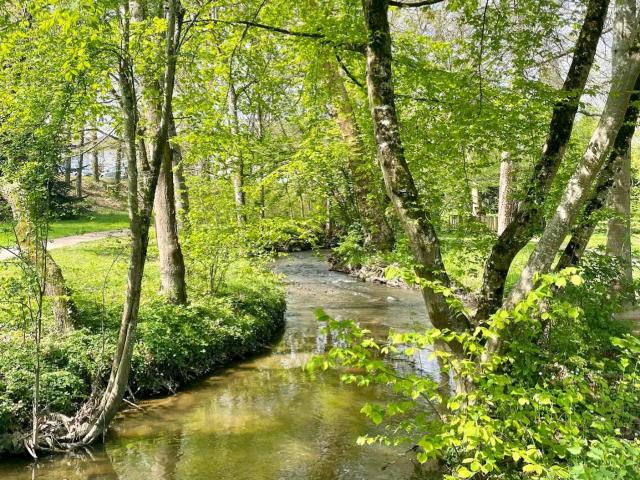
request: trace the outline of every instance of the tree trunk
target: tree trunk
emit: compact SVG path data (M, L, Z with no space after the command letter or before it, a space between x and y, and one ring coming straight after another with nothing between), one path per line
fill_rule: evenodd
M99 156L97 148L98 139L97 132L97 124L92 130L92 136L91 140L92 144L92 173L94 182L98 182L100 177Z
M68 190L72 189L71 188L71 170L72 168L71 163L72 157L71 152L73 139L70 133L67 138L67 142L68 146L64 150L64 156L65 154L64 163L64 182Z
M71 151L73 147L73 136L70 131L66 136L66 144L62 152L64 156L64 165L62 166L64 179L64 183L69 191L71 188Z
M172 156L173 178L175 197L175 207L177 215L178 226L184 228L188 226L189 202L189 196L184 171L181 147L176 144L171 145ZM169 132L169 138L177 137L177 133L174 119L172 117Z
M393 232L386 218L385 211L386 196L377 192L375 187L379 181L368 164L367 150L362 138L350 97L346 88L343 78L334 62L326 61L325 68L329 87L332 93L333 115L341 133L342 138L351 150L347 164L354 186L355 203L364 228L365 238L365 244L369 244L379 251L390 251L393 247L395 241Z
M234 192L234 197L237 214L237 222L239 226L243 226L246 222L244 181L244 159L241 151L239 150L236 156L233 167L232 180ZM238 111L237 104L237 93L232 80L229 85L228 94L228 105L230 117L231 133L237 138L240 132Z
M580 261L597 224L597 219L593 215L605 206L615 181L618 177L618 170L623 167L623 163L619 159L630 155L631 141L635 131L638 117L638 102L640 102L640 78L638 78L626 112L623 126L619 130L611 153L598 177L598 181L585 208L581 223L575 228L573 234L556 266L556 270L561 270L570 266L577 266Z
M631 186L631 148L625 148L626 155L616 157L620 165L616 170L616 175L613 186L611 198L611 206L617 215L608 221L608 232L606 249L609 254L619 258L622 262L621 280L632 282L631 235L631 204L630 200ZM622 57L632 35L636 17L636 0L616 0L616 11L614 24L613 70L615 70ZM630 136L628 142L632 142Z
M533 169L525 196L518 206L512 220L495 243L485 264L483 280L476 317L477 322L484 321L501 306L506 278L512 262L516 255L531 239L541 226L545 198L563 157L570 138L579 104L593 61L608 9L609 0L590 0L582 27L576 44L573 58L562 88L563 98L555 103L546 141L540 158Z
M0 181L0 193L10 207L15 224L15 231L18 247L24 258L31 265L38 276L44 275L43 281L45 295L51 299L53 314L58 330L62 332L69 330L72 326L72 316L74 309L69 290L66 286L62 271L46 249L46 245L37 245L38 239L36 235L38 227L33 220L33 216L29 209L25 195L18 183Z
M265 188L264 184L261 184L260 189L260 219L263 220L266 218L266 201Z
M96 440L105 432L116 413L128 383L138 317L142 280L147 251L152 210L156 187L167 143L175 78L176 58L176 47L180 33L176 16L179 7L178 0L168 0L165 57L166 63L163 74L162 101L160 120L154 139L152 159L146 179L138 180L137 157L137 103L133 78L129 75L133 70L129 55L123 55L120 60L119 77L124 124L124 135L128 159L128 197L131 238L127 288L120 329L111 372L107 386L101 398L94 404L89 403L76 417L76 425L66 439L70 448L86 445ZM123 43L121 47L124 52L129 52L129 17L128 4L126 2L121 17Z
M623 123L631 95L640 70L640 52L638 48L640 31L636 30L631 47L627 50L628 54L621 60L615 73L604 110L580 163L568 183L555 214L546 227L538 244L529 259L508 299L507 305L512 306L524 297L533 287L533 281L535 273L548 271L560 246L586 199L594 179L599 173L607 156L607 154Z
M187 300L185 277L185 266L178 235L178 230L172 168L173 151L169 143L167 141L156 191L154 204L156 237L159 254L161 289L161 293L172 303L184 305Z
M83 152L85 144L84 137L84 128L80 135L80 140L79 144L80 152L78 156L78 166L76 176L76 197L82 198L82 181L83 171L84 163L83 165L84 157L84 152Z
M511 221L515 209L515 205L512 198L513 192L513 163L508 152L503 152L501 156L499 188L498 211L498 221L497 232L500 236Z
M369 104L372 118L379 159L379 164L383 174L387 193L395 209L408 239L417 264L415 273L428 282L436 282L448 287L450 282L442 261L439 241L427 210L420 200L419 195L407 163L400 135L396 109L392 73L392 62L391 39L388 17L388 0L362 0L368 36L366 51L367 68L366 72ZM431 285L425 285L422 290L430 322L437 328L446 328L454 330L463 330L468 326L455 322L458 318L452 314L444 296L436 291Z
M67 154L67 158L65 158L64 171L64 181L67 188L71 189L71 168L72 170L71 162L72 158L69 153Z
M613 187L611 198L611 206L616 213L616 217L609 220L608 225L607 242L606 247L607 253L620 259L623 266L620 278L627 282L631 282L633 277L631 250L631 204L630 200L631 184L631 152L629 148L624 156L618 157L617 160L620 164L620 167L616 169L617 172Z
M474 218L478 219L483 216L484 216L484 212L482 206L481 195L477 187L471 187L471 213Z
M114 180L117 187L119 189L121 183L122 175L122 156L123 152L121 143L119 142L116 150L115 165L115 178Z

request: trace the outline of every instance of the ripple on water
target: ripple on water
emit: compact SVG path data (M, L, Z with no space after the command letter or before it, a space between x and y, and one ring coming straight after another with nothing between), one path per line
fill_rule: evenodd
M300 480L413 479L413 466L401 449L379 446L357 447L355 438L373 428L359 412L363 402L384 398L389 394L380 388L360 389L342 384L335 372L307 373L301 367L315 354L325 350L328 340L320 331L313 311L321 306L331 315L354 319L373 331L378 338L384 337L390 327L401 331L424 323L425 312L419 292L393 289L394 301L388 300L390 287L354 281L343 274L329 271L325 262L308 253L301 253L277 262L276 269L286 275L288 311L286 329L279 343L267 354L235 365L174 396L142 402L143 411L129 410L119 415L104 447L96 447L85 453L47 458L35 466L23 460L0 464L1 480L31 479L210 480ZM429 363L427 354L419 353L416 362Z

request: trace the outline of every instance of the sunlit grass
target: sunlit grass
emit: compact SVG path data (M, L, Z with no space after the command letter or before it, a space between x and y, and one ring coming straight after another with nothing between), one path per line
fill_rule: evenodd
M102 210L93 212L89 215L72 219L58 220L51 223L49 233L51 239L96 232L116 230L127 228L128 224L128 217L126 212L113 211L109 210ZM14 232L11 222L3 220L0 224L0 246L7 246L15 244Z

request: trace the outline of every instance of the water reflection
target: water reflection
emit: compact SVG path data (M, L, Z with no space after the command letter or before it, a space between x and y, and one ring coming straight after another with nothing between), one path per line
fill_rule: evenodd
M358 282L338 273L329 272L325 263L308 254L299 254L279 262L277 268L286 275L288 307L286 329L281 340L268 355L238 364L175 396L141 403L143 410L126 411L119 416L104 447L97 447L84 453L47 458L35 464L17 461L0 464L0 479L94 479L153 480L194 479L246 480L303 479L320 480L349 479L417 479L410 457L401 449L379 446L359 447L354 443L358 436L371 430L371 426L359 412L363 402L384 399L387 394L382 388L361 389L341 384L335 372L306 373L301 368L312 355L324 351L330 341L320 330L314 315L315 308L322 307L331 315L341 318L353 318L382 339L391 327L401 331L424 323L424 308L418 292L395 289L391 291L386 287ZM434 373L436 366L423 351L414 360L426 371Z

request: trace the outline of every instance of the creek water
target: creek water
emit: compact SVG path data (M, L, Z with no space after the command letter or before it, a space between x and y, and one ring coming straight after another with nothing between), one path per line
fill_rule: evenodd
M282 337L266 354L234 365L173 396L141 402L140 409L128 409L119 414L103 445L79 453L47 457L35 462L24 460L0 461L0 480L42 479L199 480L360 479L364 480L389 479L407 480L418 478L406 449L380 446L356 446L357 436L373 431L372 425L359 411L365 402L384 399L390 394L382 388L361 388L342 384L336 371L308 373L302 367L312 355L326 351L328 341L315 318L314 309L321 308L336 318L352 318L381 338L392 328L399 331L426 326L425 309L419 292L360 282L346 275L329 271L327 262L312 253L298 253L277 261L275 268L284 275L287 299L286 327ZM416 358L425 370L436 370L423 355Z

